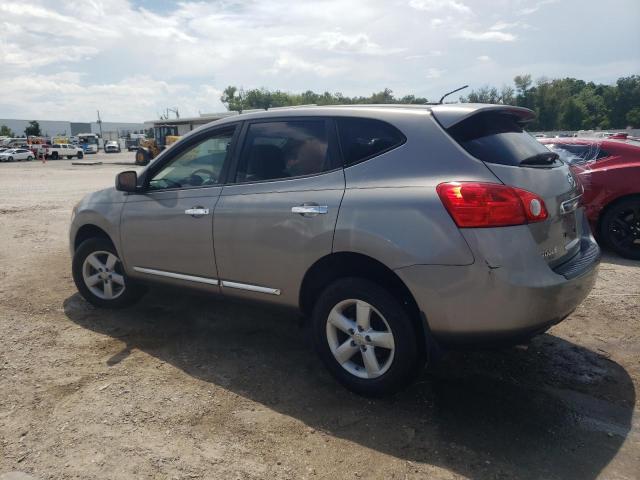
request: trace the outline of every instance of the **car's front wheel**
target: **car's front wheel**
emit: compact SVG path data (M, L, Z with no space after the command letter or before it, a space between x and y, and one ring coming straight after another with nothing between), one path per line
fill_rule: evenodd
M83 157L83 152L78 152L77 155L77 159L82 159Z
M617 252L621 256L632 259L640 260L640 198L632 197L621 201L608 208L601 222L601 235L610 248Z
M370 281L358 278L344 278L333 283L322 293L315 306L313 314L314 343L319 356L332 375L347 388L359 394L370 396L380 396L393 393L405 387L413 378L423 364L424 354L409 313L389 291Z
M127 277L120 259L115 249L109 240L102 238L93 238L85 241L78 247L74 255L72 266L73 279L81 295L89 302L99 307L106 308L120 308L130 305L139 299L144 293L144 289Z

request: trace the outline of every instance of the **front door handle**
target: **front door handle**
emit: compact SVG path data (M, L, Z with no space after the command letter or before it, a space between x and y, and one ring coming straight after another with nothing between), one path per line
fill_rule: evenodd
M291 208L291 212L307 216L314 216L320 214L328 214L328 206L312 205L301 205L299 206L295 206Z
M199 217L210 214L209 213L209 209L200 206L196 206L185 210L185 214L196 218Z

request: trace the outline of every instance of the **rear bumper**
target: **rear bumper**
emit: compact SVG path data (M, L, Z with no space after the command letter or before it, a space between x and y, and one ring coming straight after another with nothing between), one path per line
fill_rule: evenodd
M411 291L420 309L424 312L431 332L441 344L486 344L519 340L543 331L567 317L587 296L595 283L600 256L600 251L592 236L588 233L582 240L580 252L569 261L552 271L540 255L530 253L538 250L528 250L528 255L523 255L521 248L511 250L509 245L502 245L501 255L491 258L476 256L484 259L467 266L419 265L398 269L397 273ZM475 253L482 251L485 238L467 238ZM516 232L513 236L514 245L518 245ZM500 245L493 244L494 251Z

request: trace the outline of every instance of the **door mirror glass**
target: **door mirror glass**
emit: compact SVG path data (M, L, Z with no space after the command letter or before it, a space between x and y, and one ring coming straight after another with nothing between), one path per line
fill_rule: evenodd
M137 189L137 175L136 171L125 171L118 174L116 178L116 190L126 192L135 192Z

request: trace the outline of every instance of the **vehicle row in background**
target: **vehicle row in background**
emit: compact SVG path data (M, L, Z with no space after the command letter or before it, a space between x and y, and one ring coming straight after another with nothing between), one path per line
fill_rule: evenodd
M0 153L0 162L6 162L20 161L25 160L30 161L34 159L34 155L29 149L23 148L11 148L7 149L3 149Z
M562 160L569 164L573 172L579 179L584 187L583 201L588 219L594 232L600 241L625 258L640 260L640 141L629 139L625 134L607 137L559 138L547 138L538 140L558 154Z

